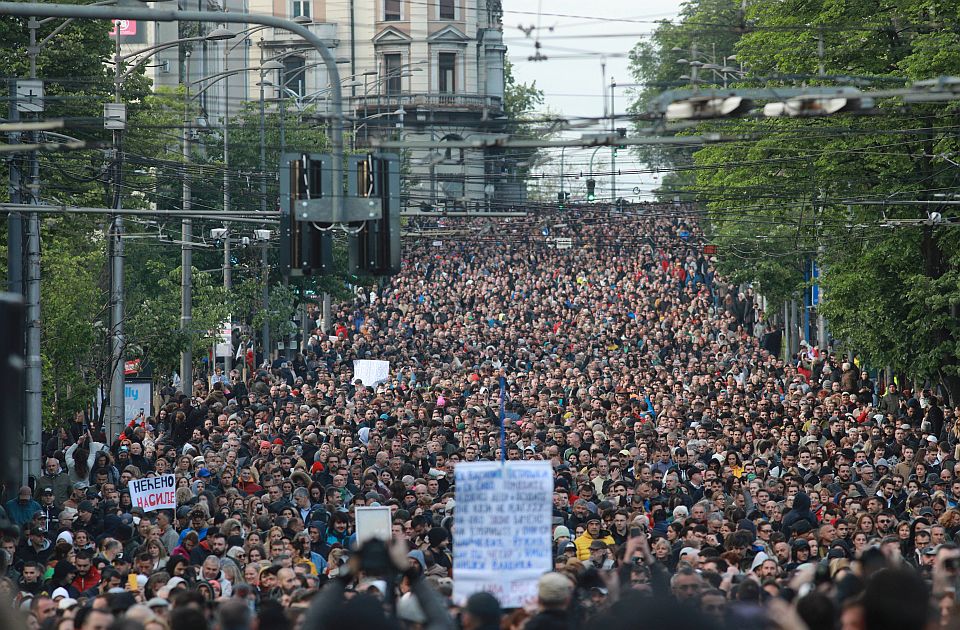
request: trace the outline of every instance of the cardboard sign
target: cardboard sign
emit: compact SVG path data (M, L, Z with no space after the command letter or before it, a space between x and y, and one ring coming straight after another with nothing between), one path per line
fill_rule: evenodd
M176 509L176 481L174 473L156 476L133 480L128 483L133 507L141 507L145 512L163 509Z
M460 463L455 468L456 528L454 532L454 601L462 605L472 593L486 591L496 596L504 608L523 607L536 601L538 578L552 569L551 547L553 474L550 463L542 461L513 461L503 464L496 462L480 462Z
M384 541L390 540L392 533L392 522L391 511L388 506L374 506L370 507L359 507L355 508L356 518L356 534L358 547L363 545L367 541L371 539L378 539Z

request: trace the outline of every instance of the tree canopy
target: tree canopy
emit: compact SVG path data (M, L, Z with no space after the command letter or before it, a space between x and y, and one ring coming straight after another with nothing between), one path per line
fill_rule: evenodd
M950 157L956 149L956 104L914 104L881 99L869 115L842 114L816 119L747 119L705 122L690 132L715 131L729 140L682 153L683 158L650 154L650 160L676 170L661 192L666 196L677 182L704 206L711 236L719 246L721 269L736 281L753 281L774 305L805 288L804 266L815 259L821 267L822 308L835 341L874 367L888 367L907 377L945 383L954 400L960 398L960 323L956 318L960 295L960 258L952 206L876 206L845 202L853 200L936 200L955 188L960 170ZM722 32L746 74L737 84L742 87L801 85L855 85L863 89L904 86L913 81L960 74L959 13L956 4L913 0L891 5L871 0L843 3L826 0L756 0L748 4L743 29L707 28L702 14L724 4L728 16L736 3L714 0L688 3L677 25L662 25L651 40L634 49L634 71L651 82L634 105L639 112L670 75L663 58L677 33L689 33L700 41ZM934 210L946 220L942 223L926 220Z

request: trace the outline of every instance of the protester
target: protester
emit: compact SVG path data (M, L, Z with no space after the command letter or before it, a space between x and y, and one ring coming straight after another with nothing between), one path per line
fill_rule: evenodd
M952 622L960 554L959 410L935 383L919 387L868 370L850 348L803 348L783 360L779 334L752 288L726 284L702 249L703 236L689 208L645 204L620 212L599 205L505 221L420 219L410 227L473 231L470 240L414 240L405 246L403 271L375 286L350 286L354 298L334 305L325 331L313 304L302 351L163 389L153 414L136 418L112 441L79 416L45 437L43 476L7 500L0 595L55 629L66 618L77 628L103 627L128 618L151 630L206 627L229 621L231 627L453 627L452 608L465 628L614 626L652 603L650 619L666 619L678 608L707 624L743 626L743 619L784 621L779 606L795 605L796 619L851 618L876 628L896 601L891 579L906 580L920 604L895 608L898 627L922 627L930 613ZM524 612L510 611L486 594L452 602L457 562L456 467L463 462L500 460L550 461L554 475L552 565ZM394 539L389 561L356 546L356 507L390 506ZM129 481L165 473L175 474L177 510L145 510L132 504ZM352 369L358 358L390 361L387 380L366 387Z

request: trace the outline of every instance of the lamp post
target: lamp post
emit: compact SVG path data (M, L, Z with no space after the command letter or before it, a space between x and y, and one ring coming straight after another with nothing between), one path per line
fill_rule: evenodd
M230 190L229 155L229 114L230 110L229 91L229 47L224 40L224 78L223 141L223 209L225 213L229 212L231 203ZM232 290L232 276L229 227L226 222L223 227L228 230L224 241L223 264L223 286L227 297ZM224 356L224 373L228 378L232 367L233 352L232 347L232 313L228 313L228 318L230 333L227 344L228 350Z
M125 289L124 284L124 231L122 215L118 213L111 217L108 242L110 263L110 324L111 346L111 371L106 430L107 439L112 441L125 423L124 410L124 351L125 347L124 332ZM126 124L126 109L121 100L122 85L147 59L162 51L189 41L216 41L231 38L232 34L222 29L217 29L202 37L186 38L153 46L126 56L121 55L119 33L115 39L114 70L114 107L105 107L104 127L113 131L113 197L109 206L117 210L122 210L122 139ZM130 67L124 69L124 61L137 58Z

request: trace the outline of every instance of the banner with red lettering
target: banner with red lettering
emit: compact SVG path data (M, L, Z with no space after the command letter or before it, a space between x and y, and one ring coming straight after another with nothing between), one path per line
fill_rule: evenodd
M174 474L167 474L157 476L147 477L140 479L131 480L128 485L133 506L141 508L146 512L155 510L176 508L176 483Z

